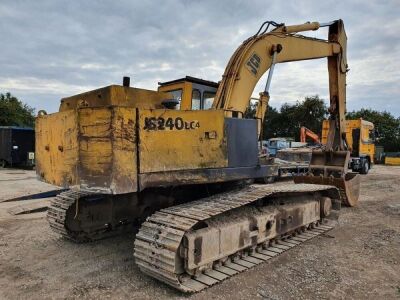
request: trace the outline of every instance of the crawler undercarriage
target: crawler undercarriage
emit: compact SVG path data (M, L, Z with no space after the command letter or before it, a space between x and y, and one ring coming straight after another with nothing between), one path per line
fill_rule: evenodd
M253 185L203 198L198 200L169 207L174 202L173 198L154 201L152 207L167 207L151 214L141 226L135 240L134 256L137 263L142 271L184 292L196 292L265 261L299 244L332 228L337 217L341 201L339 191L331 186L285 183L270 185ZM53 230L74 241L85 241L98 239L114 235L127 229L131 230L133 224L142 221L140 213L132 214L133 211L145 213L140 206L133 207L125 194L125 203L118 198L114 203L119 203L120 207L113 207L111 198L115 197L87 192L68 191L59 195L53 201L48 213L48 219ZM103 215L105 210L111 213L107 216Z

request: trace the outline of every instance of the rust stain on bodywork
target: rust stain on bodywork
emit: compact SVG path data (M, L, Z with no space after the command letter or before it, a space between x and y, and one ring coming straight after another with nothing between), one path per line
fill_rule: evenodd
M125 193L137 191L136 142L136 134L135 127L136 111L133 107L111 107L83 108L38 117L37 122L37 146L36 151L38 159L38 173L44 181L67 188L78 185L87 188L98 189L108 193Z

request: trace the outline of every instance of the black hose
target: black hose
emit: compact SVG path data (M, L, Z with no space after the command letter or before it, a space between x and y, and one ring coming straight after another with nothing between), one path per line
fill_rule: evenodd
M262 24L257 32L254 36L257 36L261 34L261 35L267 32L268 29L270 25L274 26L275 27L279 27L284 25L284 23L279 23L272 21L266 21L263 23ZM268 25L266 27L263 31L263 29L266 24Z

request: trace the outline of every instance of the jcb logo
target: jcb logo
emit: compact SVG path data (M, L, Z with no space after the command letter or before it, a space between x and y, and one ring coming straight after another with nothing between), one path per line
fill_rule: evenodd
M250 71L252 73L256 76L258 72L258 70L260 66L261 60L260 56L259 56L255 53L253 53L251 57L249 59L246 64L247 67Z

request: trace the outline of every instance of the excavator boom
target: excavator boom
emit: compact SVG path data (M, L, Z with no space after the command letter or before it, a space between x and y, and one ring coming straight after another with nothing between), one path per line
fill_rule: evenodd
M318 135L309 129L304 126L303 125L300 129L300 142L305 143L306 143L307 137L309 137L314 142L318 144L320 144L320 140Z
M259 137L261 131L267 104L269 100L269 87L274 66L278 63L306 60L326 57L328 61L330 104L329 111L330 115L329 120L330 124L328 138L325 149L313 151L309 172L309 176L303 176L296 179L296 183L317 183L326 184L326 178L335 177L334 181L328 181L342 190L344 196L343 203L352 206L358 202L359 177L355 174L347 174L348 152L346 140L346 124L345 120L346 104L346 74L348 69L346 52L347 46L347 39L342 19L322 25L329 26L329 33L327 41L298 35L298 32L318 29L322 26L317 22L291 26L269 22L269 24L277 26L274 30L267 32L260 30L253 36L248 39L235 51L226 68L212 107L224 110L227 116L236 117L242 117L249 104L249 100L257 82L270 69L265 90L260 95L260 99L256 115L259 120L258 125Z
M336 123L334 127L339 129L339 133L345 132L345 119L346 95L345 90L347 66L346 54L347 40L342 20L329 23L329 40L322 40L303 36L293 33L310 30L316 30L321 26L316 22L290 26L280 26L273 30L262 34L257 34L248 39L235 51L226 68L212 106L217 109L224 109L227 115L242 117L248 106L251 96L256 85L262 76L275 64L289 62L322 58L328 58L330 102L329 112ZM332 139L330 148L337 148L337 150L346 150L341 136L339 140Z

